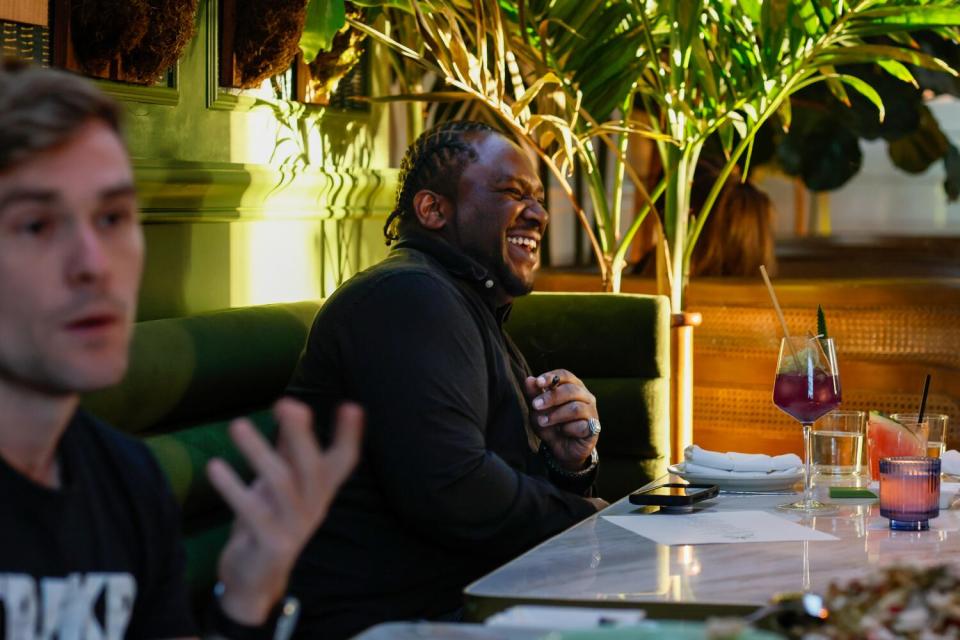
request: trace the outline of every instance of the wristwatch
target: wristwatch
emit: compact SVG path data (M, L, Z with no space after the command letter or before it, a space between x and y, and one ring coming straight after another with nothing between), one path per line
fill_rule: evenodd
M239 623L229 617L222 609L221 601L225 588L221 581L214 586L214 598L207 615L205 640L287 640L291 637L300 613L300 603L295 597L286 597L274 609L263 624L253 626Z
M593 448L590 455L588 466L581 470L577 471L571 471L564 468L556 459L550 451L546 443L541 442L539 453L543 456L548 469L555 474L564 478L575 479L583 478L591 474L596 467L599 461L599 455L596 447Z

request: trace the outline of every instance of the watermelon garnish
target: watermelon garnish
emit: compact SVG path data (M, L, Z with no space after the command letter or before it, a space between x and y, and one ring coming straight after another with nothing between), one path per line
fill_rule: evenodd
M879 479L879 469L878 464L880 458L898 456L921 456L926 454L924 443L919 435L900 423L877 411L870 411L867 426L867 439L871 476L875 479Z
M893 433L902 432L901 437L908 436L915 441L919 442L919 436L901 423L878 411L870 411L868 422L884 429L889 430Z

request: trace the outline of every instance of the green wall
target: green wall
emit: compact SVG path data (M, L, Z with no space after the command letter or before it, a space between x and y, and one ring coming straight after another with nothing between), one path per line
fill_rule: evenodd
M138 183L147 245L147 256L140 306L140 319L177 316L220 308L325 297L349 275L381 258L386 252L380 229L393 203L396 172L388 167L388 138L386 110L374 105L370 112L341 112L284 101L258 99L217 88L217 0L202 0L197 19L197 34L178 64L176 88L142 88L107 82L99 84L127 107L126 135ZM376 59L371 57L373 83L378 83Z

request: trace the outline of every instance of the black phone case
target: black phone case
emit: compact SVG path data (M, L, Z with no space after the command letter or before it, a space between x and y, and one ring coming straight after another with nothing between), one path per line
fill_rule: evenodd
M632 493L629 497L630 503L638 505L677 507L689 506L701 501L716 497L720 491L717 485L697 484L665 483L645 490ZM649 493L661 487L683 487L689 489L704 489L692 495L688 496L663 496L653 495Z

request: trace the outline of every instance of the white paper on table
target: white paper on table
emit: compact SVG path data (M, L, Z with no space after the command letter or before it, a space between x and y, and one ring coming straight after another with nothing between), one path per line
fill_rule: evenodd
M668 546L725 543L796 541L828 541L839 540L834 536L799 524L763 511L726 511L722 512L706 512L678 515L655 514L616 516L600 516L612 523L660 544Z
M490 626L527 627L557 630L591 628L601 626L623 626L636 625L644 619L646 614L644 610L530 605L516 605L486 619L484 624Z

